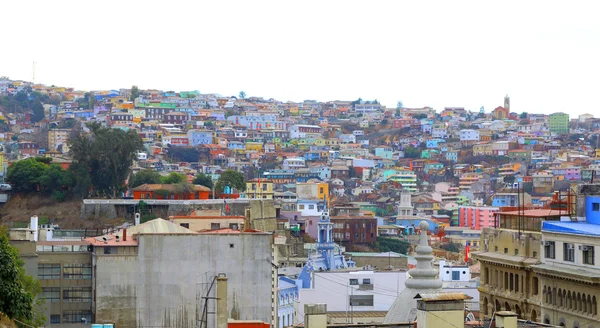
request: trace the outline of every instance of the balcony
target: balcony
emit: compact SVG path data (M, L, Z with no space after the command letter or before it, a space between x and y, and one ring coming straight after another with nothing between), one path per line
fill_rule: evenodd
M361 284L359 285L358 286L358 290L364 291L367 290L372 290L374 289L374 285L372 284Z

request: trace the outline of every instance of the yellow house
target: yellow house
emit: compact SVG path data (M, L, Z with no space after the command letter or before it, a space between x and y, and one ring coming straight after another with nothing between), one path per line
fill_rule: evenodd
M245 147L247 152L248 151L255 151L262 152L263 150L263 143L259 142L246 142Z
M493 149L492 144L486 144L488 143L484 144L477 144L473 145L473 154L474 156L487 155L492 155L493 153Z
M327 141L328 140L321 138L316 138L314 141L314 145L317 146L325 146Z
M274 192L273 189L273 181L268 179L253 179L246 182L246 198L267 199L273 199Z

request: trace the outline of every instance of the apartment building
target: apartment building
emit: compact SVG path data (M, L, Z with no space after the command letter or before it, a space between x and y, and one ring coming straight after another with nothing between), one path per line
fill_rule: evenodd
M500 209L497 207L492 207L484 206L480 207L476 206L459 206L458 211L459 222L459 226L472 228L474 230L480 230L484 228L492 228L496 226L495 213L499 212Z
M68 142L71 130L67 129L52 129L48 131L48 150L52 150L59 151L64 154L69 154L69 147Z

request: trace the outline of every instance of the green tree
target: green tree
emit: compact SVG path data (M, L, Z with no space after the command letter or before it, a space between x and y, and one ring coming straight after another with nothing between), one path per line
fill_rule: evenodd
M18 161L11 164L8 170L7 177L7 181L12 185L15 191L24 192L29 192L36 191L40 182L40 179L45 172L47 168L45 164L33 158L29 158L24 160Z
M411 147L413 146L408 146L403 149L404 154L404 158L420 158L422 150L417 148Z
M43 191L51 193L54 199L60 202L65 200L67 193L73 182L72 175L57 164L52 164L47 168L39 179L40 186Z
M30 321L34 319L34 296L27 290L23 280L24 272L23 264L19 257L18 250L10 245L7 233L5 229L0 228L0 312L13 319Z
M174 172L172 172L168 175L160 178L161 183L166 184L177 184L182 183L187 180L185 176L181 174Z
M401 109L405 106L403 106L403 102L399 100L397 103L397 105L396 109Z
M134 188L144 184L161 184L161 175L157 171L150 169L143 169L134 175L131 181L130 186Z
M194 147L173 146L169 146L167 150L168 155L171 160L175 162L199 162L199 156L198 149Z
M139 97L140 93L138 86L134 85L131 88L131 92L130 101L132 101L132 102Z
M377 237L375 245L379 250L381 252L394 252L402 254L406 254L410 246L410 243L406 241L394 238L381 237Z
M45 116L43 104L39 101L34 101L33 105L32 106L32 111L31 122L38 122L43 120Z
M95 121L87 124L90 134L81 134L70 140L70 153L73 159L73 164L76 164L77 170L73 170L76 182L87 181L89 176L93 190L99 194L116 198L118 193L126 189L124 183L130 173L130 168L137 152L143 150L143 142L135 131L131 130L127 131L105 127ZM87 172L78 164L88 168Z
M415 119L419 119L418 120L424 119L428 117L427 114L418 114L411 116Z
M230 170L225 170L221 175L217 182L215 187L217 191L222 192L227 185L241 191L246 191L246 186L244 178L242 174L236 171Z
M528 113L526 112L522 112L519 116L520 119L526 119L528 117Z
M245 99L246 97L246 92L242 90L242 91L239 92L239 98L241 99Z
M199 185L203 185L204 186L212 189L213 185L213 182L211 177L201 172L194 177L193 184Z
M507 175L503 177L503 182L507 184L511 184L512 185L515 181L515 176L513 175Z

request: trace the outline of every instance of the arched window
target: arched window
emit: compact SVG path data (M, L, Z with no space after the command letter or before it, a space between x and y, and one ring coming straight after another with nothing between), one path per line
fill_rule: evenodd
M483 310L482 308L483 314L484 316L488 314L488 300L485 296L483 299Z
M587 313L591 314L593 313L592 304L591 296L589 294L587 297Z
M597 301L596 296L593 296L592 301L592 313L593 315L597 315Z
M581 311L582 309L581 294L579 293L577 293L577 298L576 309L574 310L578 311Z
M566 299L566 307L567 309L571 309L572 308L572 304L571 293L572 292L568 291Z
M562 292L563 294L562 289L559 288L558 290L557 297L558 297L557 306L562 307L563 305Z
M557 289L555 288L553 288L552 293L552 305L556 305L557 303Z
M533 322L537 322L537 312L534 310L532 310L530 320Z
M505 302L505 311L511 311L511 308L508 302Z
M587 299L585 294L582 294L581 302L582 306L582 310L580 310L584 313L587 313L588 309L587 304Z

